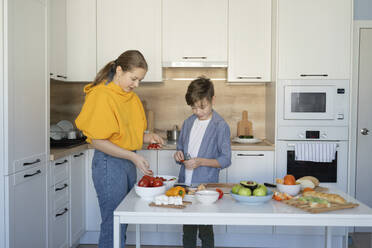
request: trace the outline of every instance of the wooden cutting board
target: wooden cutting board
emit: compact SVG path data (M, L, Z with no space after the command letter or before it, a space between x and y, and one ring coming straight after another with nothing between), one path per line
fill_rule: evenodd
M149 206L154 207L169 208L182 209L186 207L188 205L193 203L188 201L183 201L183 204L181 205L175 205L171 204L165 205L157 205L153 202L149 203Z
M297 199L292 199L290 200L289 200L281 201L286 204L303 210L312 213L319 213L332 211L344 209L353 208L359 206L359 204L348 202L344 204L339 204L333 203L332 202L330 207L322 208L313 208L308 205L308 203L304 203L300 201Z
M250 121L248 121L248 113L247 111L243 111L242 114L242 120L238 122L237 127L237 136L244 135L253 135L252 128L252 122Z

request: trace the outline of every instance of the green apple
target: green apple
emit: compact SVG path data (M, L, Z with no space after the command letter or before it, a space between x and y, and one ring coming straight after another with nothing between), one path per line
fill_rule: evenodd
M239 189L242 187L240 184L235 184L237 185L234 185L232 189L232 193L237 194L238 194Z
M258 187L261 188L263 188L265 190L265 194L267 194L267 187L265 185L261 184L260 183Z
M266 196L266 192L265 188L261 187L256 188L253 192L253 195L256 196Z
M238 192L239 195L244 196L251 196L252 193L250 189L249 188L241 187Z

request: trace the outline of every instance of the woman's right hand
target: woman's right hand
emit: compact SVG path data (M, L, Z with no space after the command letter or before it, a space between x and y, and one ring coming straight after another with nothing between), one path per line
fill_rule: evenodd
M178 151L174 154L174 158L177 162L181 162L185 160L184 155L182 151Z
M146 175L152 176L154 171L150 170L150 167L148 161L143 157L135 153L133 158L132 161L136 166L139 170L140 169L143 174Z

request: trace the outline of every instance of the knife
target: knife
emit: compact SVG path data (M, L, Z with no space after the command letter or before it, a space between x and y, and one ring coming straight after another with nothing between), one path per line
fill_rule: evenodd
M274 184L266 183L265 181L264 185L268 187L272 187L274 188L277 186Z

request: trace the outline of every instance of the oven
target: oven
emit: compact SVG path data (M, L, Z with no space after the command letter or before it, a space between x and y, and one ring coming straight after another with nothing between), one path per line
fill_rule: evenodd
M297 179L303 176L316 176L324 186L335 186L341 190L347 192L348 156L348 151L347 128L343 127L292 127L283 132L287 134L285 139L278 139L276 143L276 178L282 178L287 174L292 174ZM331 162L317 162L297 160L296 159L295 145L300 143L303 144L322 144L327 143L335 145L336 148L335 157Z
M278 114L278 124L286 126L288 125L293 126L305 125L310 126L346 126L348 122L349 82L346 80L279 80L278 85Z

